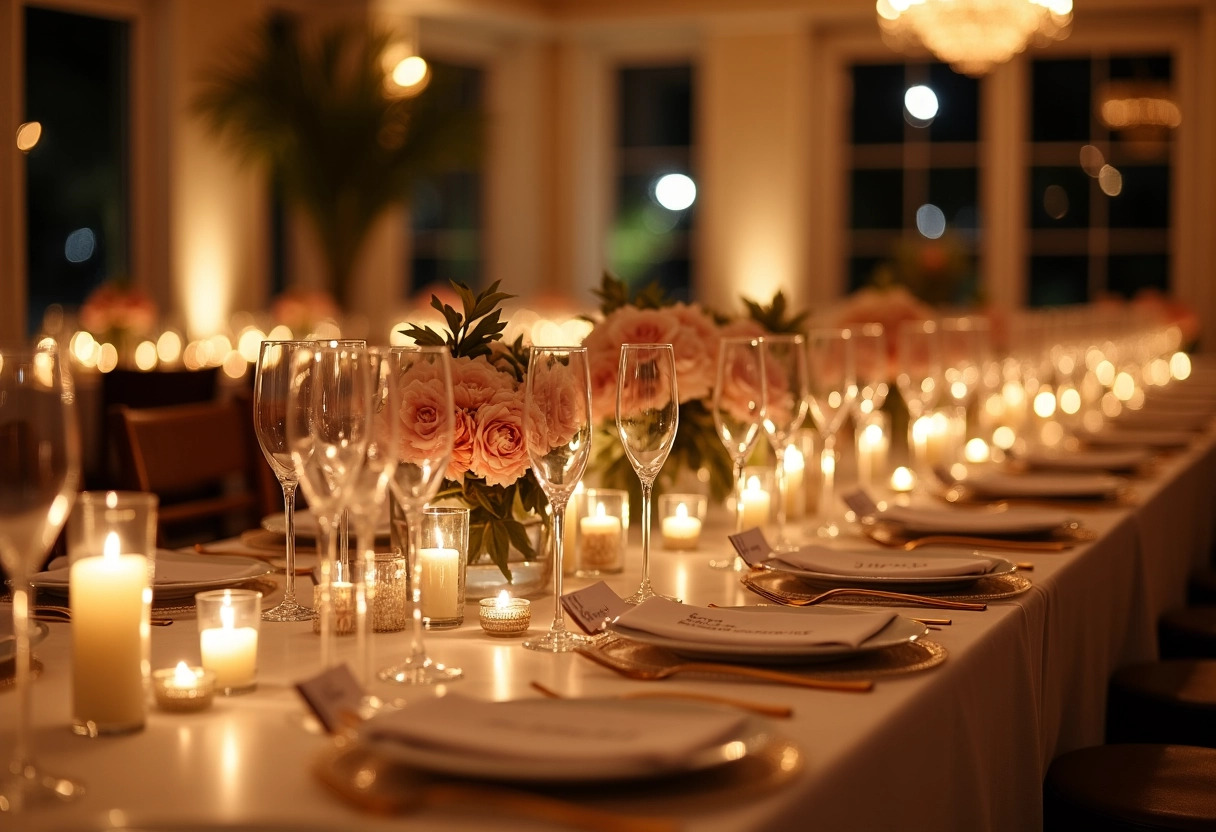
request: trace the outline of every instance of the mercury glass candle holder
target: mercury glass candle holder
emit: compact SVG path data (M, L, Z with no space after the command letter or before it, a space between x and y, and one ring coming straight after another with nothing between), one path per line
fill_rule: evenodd
M526 599L509 597L504 590L498 597L481 599L479 606L479 618L481 626L486 633L496 636L513 636L523 634L529 629L531 617L530 602Z
M180 661L177 667L160 669L153 672L153 690L158 707L162 710L173 712L191 712L203 710L211 706L215 692L216 674L201 667L191 667Z

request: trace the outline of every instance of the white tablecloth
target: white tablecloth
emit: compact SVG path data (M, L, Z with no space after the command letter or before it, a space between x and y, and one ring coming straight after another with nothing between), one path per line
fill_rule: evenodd
M466 677L450 686L464 695L494 700L536 696L533 679L570 696L597 696L642 689L699 690L794 706L795 718L775 724L805 752L805 769L786 787L723 805L711 795L686 794L663 802L606 789L602 806L676 813L689 830L789 829L910 830L1031 830L1041 827L1041 781L1050 759L1066 750L1102 742L1106 678L1120 664L1154 656L1155 620L1160 611L1181 603L1187 569L1208 556L1212 537L1212 496L1216 491L1216 445L1206 436L1195 447L1166 459L1151 478L1136 481L1138 504L1079 513L1101 537L1070 552L1010 555L1034 563L1032 591L981 612L904 611L909 614L949 616L955 623L930 635L950 651L944 665L923 673L879 680L871 694L820 692L765 684L676 679L657 683L626 680L575 655L541 655L481 632L472 600L462 629L427 634L433 658L464 669ZM46 668L35 689L36 752L45 767L81 778L89 787L85 799L11 819L0 814L0 829L89 830L141 823L179 829L211 824L272 825L295 830L400 829L530 829L534 823L468 808L426 811L404 820L363 815L333 797L309 774L309 763L330 746L329 738L304 729L304 707L291 685L320 671L317 639L309 624L263 624L258 691L221 700L210 711L182 716L151 709L146 730L129 736L85 740L71 734L70 624L50 624L50 636L34 650ZM734 573L710 570L706 561L730 553L720 527L693 553L653 552L651 573L657 590L700 604L756 604ZM195 622L182 620L152 632L153 667L199 660ZM408 637L400 633L374 637L378 665L403 657ZM0 754L10 753L15 701L0 691ZM374 693L414 701L440 692L375 683ZM635 544L627 572L609 580L622 595L636 588L639 566ZM551 601L534 598L534 634L550 620ZM354 640L342 639L339 649L354 664ZM567 579L567 590L585 582Z

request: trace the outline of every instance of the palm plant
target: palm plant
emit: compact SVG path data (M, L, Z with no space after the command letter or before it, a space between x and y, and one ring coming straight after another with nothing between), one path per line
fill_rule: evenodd
M477 151L479 124L475 114L453 106L442 72L436 72L426 91L410 98L388 80L383 58L393 39L388 32L346 25L332 28L309 40L279 17L263 20L250 39L205 75L193 107L206 123L243 161L268 167L283 185L285 199L301 210L314 227L334 295L344 306L349 306L353 269L370 229L383 212L407 199L410 187L418 176L472 161Z

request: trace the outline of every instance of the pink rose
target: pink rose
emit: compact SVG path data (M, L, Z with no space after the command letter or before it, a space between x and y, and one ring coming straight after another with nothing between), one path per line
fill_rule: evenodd
M679 324L679 329L675 338L671 342L675 355L678 394L680 402L702 399L709 395L713 387L716 367L717 343L719 337L718 328L698 305L676 304L667 310Z
M483 477L489 485L510 486L526 472L528 464L523 427L523 403L517 391L502 391L478 410L476 416L476 428L470 469L474 475Z
M476 434L476 422L473 414L459 408L455 412L453 451L450 463L444 476L450 480L460 480L470 469L472 462L474 442Z
M526 420L528 445L542 454L551 449L566 445L580 430L589 426L589 418L585 380L575 374L571 367L556 361L535 360L529 369L527 409Z
M757 420L765 395L759 363L759 349L747 349L747 338L722 339L723 347L739 346L728 350L723 361L719 363L715 384L715 404L733 419L742 422L753 422Z
M616 394L619 370L619 345L615 353L603 351L588 354L591 387L592 407L592 419L597 424L614 418L616 406Z
M501 392L514 390L516 383L514 377L509 373L501 371L484 358L475 358L462 357L452 359L451 364L454 403L456 408L474 412Z
M417 461L434 458L433 453L446 442L451 417L443 412L449 406L442 380L437 374L422 372L412 372L402 376L401 405L399 412L400 450L399 459L406 461ZM424 368L430 365L422 364L415 368Z

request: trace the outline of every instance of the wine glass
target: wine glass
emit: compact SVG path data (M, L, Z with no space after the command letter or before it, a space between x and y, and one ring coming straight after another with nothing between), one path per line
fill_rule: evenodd
M81 452L72 385L55 343L47 339L34 348L0 346L0 561L10 578L13 600L13 629L15 637L16 730L10 763L0 783L0 812L18 812L48 801L68 801L83 793L80 783L43 771L33 758L31 736L30 612L33 594L29 576L40 567L67 519L79 485Z
M540 638L523 642L525 648L546 652L568 652L587 639L567 631L561 604L565 515L569 498L584 474L591 447L590 380L587 349L579 347L532 347L526 383L524 422L528 457L534 474L549 500L554 526L554 616L548 632Z
M400 393L398 461L389 485L393 497L401 506L406 530L406 553L410 574L411 623L410 634L410 653L403 661L380 670L377 675L381 680L416 685L440 683L461 677L462 669L445 666L430 659L424 646L421 588L422 569L419 557L424 506L437 493L452 456L455 426L455 417L449 353L445 347L409 346L392 348L398 363L397 369Z
M649 580L649 557L651 522L651 501L653 485L674 444L678 426L679 407L673 345L669 344L623 344L621 348L618 375L616 419L618 431L625 453L640 480L642 500L642 577L639 589L626 599L627 603L638 604L656 595Z
M754 448L763 427L767 391L766 387L765 356L759 339L748 337L726 337L719 340L717 371L712 404L716 431L732 461L736 512L735 532L743 531L743 474L747 459ZM712 560L710 566L715 568L743 570L747 566L741 558L735 556L725 561Z
M786 537L787 506L790 499L784 461L786 452L792 438L801 426L807 414L808 406L806 347L804 337L794 334L767 335L760 339L764 373L765 386L763 426L775 456L775 472L779 496L777 512L777 550L788 548Z
M855 371L857 383L857 395L854 402L855 415L859 422L881 410L889 393L890 369L887 335L881 323L867 323L857 327L850 327L853 333Z
M335 533L342 510L349 503L351 487L364 463L370 430L372 405L372 381L366 347L329 341L313 343L296 350L292 366L293 376L288 398L287 443L299 482L318 521L318 550L320 554L321 620L321 665L328 667L331 661L333 628L331 588L336 576L337 549Z
M823 440L821 467L823 475L820 497L820 510L821 522L818 532L820 536L837 537L841 529L835 520L836 508L834 483L836 466L835 445L836 435L850 410L857 391L855 372L852 330L839 328L817 328L810 331L807 337L810 406Z
M293 621L310 620L316 617L315 610L298 602L295 587L296 572L295 497L299 483L287 444L287 416L293 364L297 351L312 344L308 341L268 341L261 342L254 381L253 414L255 433L260 447L282 489L285 515L286 576L283 600L275 606L263 612L263 621Z
M370 429L363 463L350 485L347 509L355 532L355 554L351 559L352 579L355 589L356 631L358 664L362 682L366 685L371 681L371 657L367 627L369 606L374 602L375 532L377 523L384 513L389 484L398 463L400 424L399 354L388 348L372 347L367 350L369 374L372 380L372 401Z
M896 350L897 375L895 381L909 413L909 439L912 452L912 464L922 476L926 474L925 468L927 461L923 452L918 453L916 436L917 422L937 403L941 387L941 352L939 332L936 322L927 320L901 322L897 333Z

